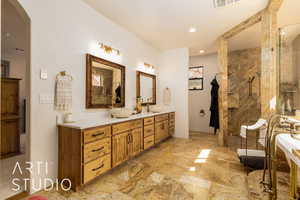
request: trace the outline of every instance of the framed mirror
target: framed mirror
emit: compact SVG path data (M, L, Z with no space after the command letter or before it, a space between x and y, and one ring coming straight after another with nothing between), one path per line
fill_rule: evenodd
M137 71L137 79L136 77L137 83L137 87L136 89L137 97L140 97L142 100L142 105L146 105L149 104L153 105L156 104L156 76L151 74L148 74L143 72Z
M86 57L86 108L102 108L121 107L125 107L125 67L119 64L108 61L89 54L87 54Z

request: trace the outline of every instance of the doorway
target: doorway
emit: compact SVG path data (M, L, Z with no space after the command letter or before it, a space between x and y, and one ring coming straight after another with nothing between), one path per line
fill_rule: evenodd
M25 188L25 184L24 179L30 176L21 172L25 170L18 170L25 167L25 163L30 160L29 154L30 120L30 32L30 20L26 13L17 0L6 0L1 2L1 113L0 118L1 122L0 147L0 196L5 199L23 192L30 188Z

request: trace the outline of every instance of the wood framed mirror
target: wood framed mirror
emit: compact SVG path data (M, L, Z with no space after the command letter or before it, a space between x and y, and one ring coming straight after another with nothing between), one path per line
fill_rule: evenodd
M156 76L151 74L148 74L143 72L137 71L136 83L137 87L136 90L136 94L137 98L140 97L142 101L142 105L148 105L146 104L155 105L156 103Z
M125 107L125 66L105 60L89 54L86 54L86 108L90 109L93 108L102 108L121 107Z

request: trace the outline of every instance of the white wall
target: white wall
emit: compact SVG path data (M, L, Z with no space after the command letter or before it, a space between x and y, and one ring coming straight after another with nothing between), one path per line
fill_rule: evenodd
M120 50L122 54L122 59L115 59L126 67L126 106L131 107L135 106L135 98L136 94L135 89L135 71L138 63L143 62L151 63L155 66L160 66L158 61L160 52L139 39L133 34L123 29L98 13L80 0L19 0L31 19L31 135L30 148L32 161L50 161L49 174L38 174L37 170L33 170L32 179L37 183L40 178L57 178L58 141L56 123L56 117L59 113L53 110L53 104L39 104L39 94L45 94L54 95L55 77L59 71L65 70L74 77L73 92L73 112L77 118L96 117L100 118L108 115L106 110L85 110L85 53L91 53L97 56L101 56L100 50L97 45L98 42L102 42ZM41 69L47 69L48 75L48 80L40 80L39 75Z
M160 88L158 96L162 97L163 90L167 87L171 89L171 106L175 108L176 112L176 117L175 122L176 120L175 131L175 137L187 138L189 137L188 122L189 118L188 113L188 70L189 54L187 48L178 49L170 50L163 52L160 63L162 67L159 69L160 83Z
M209 133L213 133L213 128L209 127L210 113L210 109L209 111L211 98L210 92L211 90L211 86L210 84L215 75L218 71L217 54L209 54L211 55L197 56L191 56L189 62L189 66L204 66L204 90L194 91L189 91L189 130L192 131L202 132ZM200 116L200 111L202 108L205 112L205 116L203 117Z

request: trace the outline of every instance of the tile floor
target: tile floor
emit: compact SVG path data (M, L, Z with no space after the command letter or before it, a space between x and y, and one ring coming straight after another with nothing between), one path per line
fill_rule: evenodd
M145 152L116 168L82 188L79 192L49 191L42 191L34 195L41 195L46 197L50 200L156 200L259 200L267 199L267 196L262 194L261 189L258 183L261 176L260 171L256 171L247 176L243 167L240 163L234 150L217 146L217 137L213 135L196 133L191 135L190 139L171 139ZM283 173L283 178L279 178L283 183L283 189L280 189L281 196L279 200L284 200L288 199L288 174ZM248 181L251 185L249 190Z
M17 186L13 185L12 180L15 178L23 179L25 176L25 174L20 174L20 170L16 170L14 174L13 175L14 168L17 162L19 162L20 166L24 166L25 160L25 142L26 136L25 134L21 134L20 139L20 146L21 154L19 155L8 158L1 160L0 161L0 200L1 200L19 193L20 191L15 192L17 191L11 190ZM16 183L22 187L23 187L23 183L22 185L20 180L20 182L16 181L15 183ZM21 191L23 190L22 188Z
M17 178L21 180L25 177L25 174L21 174L19 170L15 170L15 173L13 173L15 166L17 162L20 164L20 167L24 166L25 160L25 154L20 154L22 155L15 156L10 158L4 159L0 161L0 200L5 199L14 195L18 194L20 191L14 191L13 189L18 187L13 184L13 178ZM15 183L23 187L22 181L16 181ZM22 188L21 191L23 190Z

